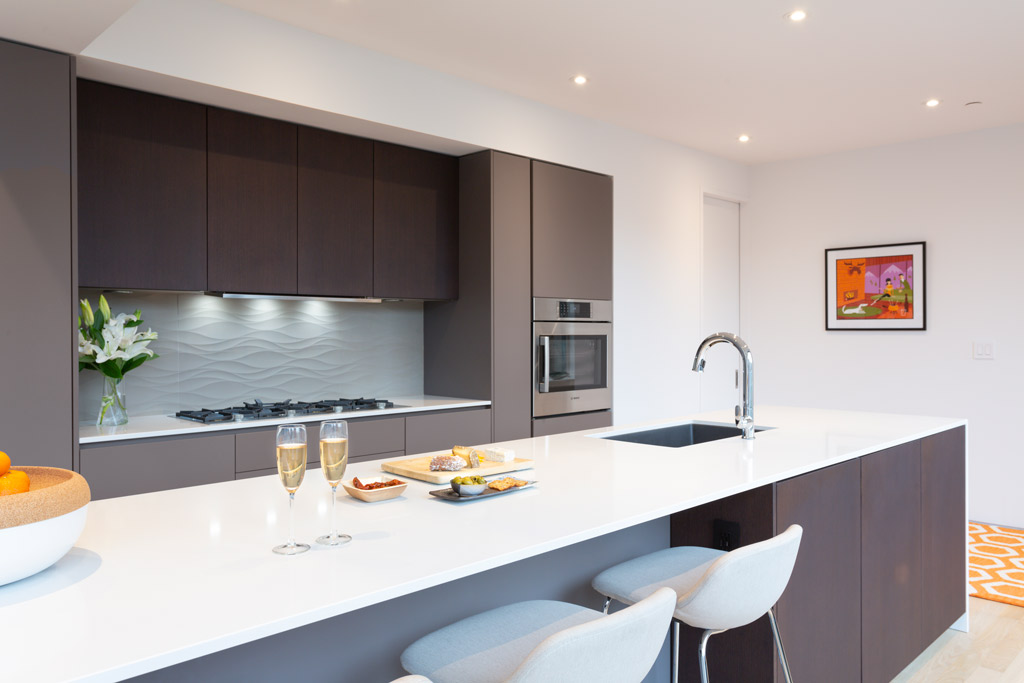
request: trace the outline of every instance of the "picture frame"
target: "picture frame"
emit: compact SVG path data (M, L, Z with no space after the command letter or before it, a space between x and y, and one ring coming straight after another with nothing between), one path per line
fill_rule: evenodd
M922 331L926 329L926 275L925 242L910 242L906 243L825 249L825 298L826 330L881 331Z

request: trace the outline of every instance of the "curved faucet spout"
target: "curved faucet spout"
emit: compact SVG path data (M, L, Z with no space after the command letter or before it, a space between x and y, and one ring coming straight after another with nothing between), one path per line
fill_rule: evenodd
M753 402L753 364L751 350L744 340L734 334L726 332L718 332L710 335L703 340L699 346L695 355L692 368L694 372L703 372L705 365L705 356L708 348L716 344L726 342L731 344L740 354L743 361L742 398L742 406L736 406L736 424L743 430L743 439L754 439Z

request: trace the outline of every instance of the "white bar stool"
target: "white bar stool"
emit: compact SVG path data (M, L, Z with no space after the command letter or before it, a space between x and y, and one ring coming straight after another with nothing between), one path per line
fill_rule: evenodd
M401 655L401 664L408 673L426 676L434 683L591 683L597 681L614 681L618 683L640 683L653 665L664 641L664 631L671 621L677 595L670 588L659 588L628 608L611 615L568 603L544 600L515 603L469 617L425 636L408 647Z
M802 534L802 527L792 524L786 531L770 539L728 552L700 547L676 547L659 551L613 566L596 576L591 585L606 597L605 612L613 599L628 605L634 604L663 587L672 588L679 596L674 612L672 658L672 682L678 682L679 648L679 621L704 630L698 650L702 683L708 683L706 652L708 639L715 634L751 623L767 612L783 672L787 683L793 683L772 607L786 588L794 566Z
M394 680L390 683L432 683L429 679L423 676L417 675L408 675Z

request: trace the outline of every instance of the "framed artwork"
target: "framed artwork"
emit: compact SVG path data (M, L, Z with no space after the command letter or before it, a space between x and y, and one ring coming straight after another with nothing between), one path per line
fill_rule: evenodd
M830 249L825 250L826 292L826 330L926 330L925 242Z

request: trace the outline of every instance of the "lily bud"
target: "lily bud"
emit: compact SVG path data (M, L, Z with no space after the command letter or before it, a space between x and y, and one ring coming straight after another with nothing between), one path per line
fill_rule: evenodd
M82 316L87 326L92 326L94 322L94 317L92 309L88 299L82 299L80 302L80 307L82 312Z
M109 320L111 317L111 313L109 305L107 301L103 295L100 295L99 302L99 308L104 317L105 320Z

